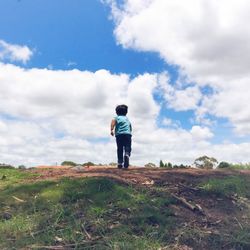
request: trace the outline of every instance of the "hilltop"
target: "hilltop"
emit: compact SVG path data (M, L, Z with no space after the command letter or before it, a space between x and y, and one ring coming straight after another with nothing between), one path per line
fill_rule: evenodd
M92 166L79 168L59 167L45 167L28 170L0 170L0 176L5 174L6 178L0 182L1 193L0 198L1 205L0 216L0 249L8 249L12 247L19 249L181 249L185 250L196 249L250 249L250 171L181 169L165 170L167 169L132 167L128 170L120 170L110 166Z

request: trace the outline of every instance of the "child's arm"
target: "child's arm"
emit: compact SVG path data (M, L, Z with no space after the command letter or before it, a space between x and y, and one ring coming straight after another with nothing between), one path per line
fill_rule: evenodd
M114 118L111 122L111 135L114 136L114 129L116 125L116 121Z

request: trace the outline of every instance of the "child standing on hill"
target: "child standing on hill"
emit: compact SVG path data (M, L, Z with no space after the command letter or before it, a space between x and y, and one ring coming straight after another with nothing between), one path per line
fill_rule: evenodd
M127 169L129 166L129 159L131 152L131 137L132 127L130 122L126 115L128 111L128 107L125 105L118 105L115 110L117 115L111 122L111 135L114 136L114 133L116 137L117 148L118 166L119 169L123 167ZM114 127L115 129L115 133L114 132Z

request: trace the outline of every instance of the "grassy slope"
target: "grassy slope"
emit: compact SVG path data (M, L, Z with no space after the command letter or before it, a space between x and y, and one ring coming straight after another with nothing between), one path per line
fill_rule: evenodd
M153 197L148 193L143 190L139 191L127 186L121 185L111 180L100 178L78 179L71 179L65 178L58 181L45 181L28 184L23 184L11 186L7 180L6 186L1 183L2 189L0 197L2 219L0 222L0 249L10 249L13 245L17 248L48 245L72 245L72 248L81 249L113 249L117 248L126 249L158 249L162 244L171 240L171 236L170 231L174 224L174 220L171 211L168 207L173 201L169 198L165 197ZM13 170L8 172L8 176L13 180L19 178L19 173ZM11 218L6 219L6 214L10 214ZM13 198L14 196L25 202L19 201Z
M213 197L217 199L229 199L233 201L233 206L228 206L228 203L223 207L225 214L229 212L230 215L225 227L221 229L220 233L220 237L217 237L219 241L226 241L222 244L217 244L223 249L250 249L250 224L249 226L250 218L250 181L249 177L240 176L235 172L236 175L229 176L225 178L212 178L205 182L202 182L199 186L202 191L202 195L205 195L205 197Z
M24 183L25 179L30 177L29 173L13 170L0 170L0 179L3 174L7 176L6 180L0 180L0 249L23 249L41 248L47 246L65 245L73 249L158 249L168 246L172 250L175 242L192 246L196 249L205 242L207 249L220 249L224 246L233 249L249 249L250 243L250 226L244 225L236 229L228 239L216 234L208 235L196 228L184 228L179 226L181 221L174 215L173 206L178 204L165 192L150 191L140 188L133 188L106 178L95 178L73 179L66 178L56 181L41 181L33 183ZM236 176L222 179L213 179L199 184L205 200L210 195L221 197L236 194L250 199L250 185L247 179L243 179Z

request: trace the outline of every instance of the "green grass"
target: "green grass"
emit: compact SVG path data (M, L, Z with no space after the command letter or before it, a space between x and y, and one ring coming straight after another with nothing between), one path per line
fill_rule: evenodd
M230 164L230 169L239 170L250 170L250 163L245 163L247 164Z
M249 226L245 228L242 228L233 233L233 234L230 240L232 245L233 245L238 249L249 249L250 243L250 226Z
M22 181L30 177L35 176L35 174L32 174L26 171L21 171L17 169L1 169L0 167L0 190L4 187L5 187L9 185L14 185L21 182Z
M212 193L222 196L229 196L235 194L239 196L250 198L250 182L249 178L244 177L240 176L229 176L231 177L227 177L220 179L214 178L210 179L207 181L200 184L200 188L207 194Z
M207 230L202 230L199 228L194 226L194 227L179 228L177 240L178 244L191 246L195 249L221 249L244 250L248 250L250 245L250 227L248 226L242 228L238 228L234 230L230 235L222 231L219 233L215 231Z
M17 184L19 180L24 180L27 176L18 174L14 170L12 178L8 172L9 178L8 185L3 185L0 195L0 249L10 249L14 246L15 249L26 248L33 246L73 245L73 249L158 249L171 241L171 230L175 225L175 221L172 213L169 207L172 201L169 197L153 197L149 192L144 189L135 189L131 187L116 183L115 181L103 178L96 178L74 179L65 178L58 181L42 181L34 183L24 184ZM16 200L13 196L24 201L22 202ZM7 213L11 218L5 218Z
M207 249L219 249L225 244L233 249L248 249L250 228L243 224L241 229L238 224L236 230L232 229L229 239L222 234L207 234L204 228L184 226L186 218L177 218L170 207L179 205L159 186L149 190L145 188L137 188L119 183L113 180L105 178L65 178L55 181L41 181L31 182L27 181L32 175L28 171L12 170L0 170L0 175L7 175L6 180L0 180L0 249L30 249L34 248L43 249L43 246L52 246L61 245L68 249L98 249L102 250L109 249L120 250L139 249L158 249L173 245L177 243L187 245L197 249L202 245ZM206 195L215 194L221 196L228 196L236 193L240 196L250 198L250 182L246 177L232 176L218 179L214 178L200 184L200 187ZM227 232L227 227L222 233ZM182 210L183 206L178 208Z
M212 234L207 234L198 228L196 230L192 228L186 229L182 235L181 240L180 238L181 243L189 244L198 249L199 241L207 244L209 249L240 249L244 250L246 249L250 249L250 228L247 220L243 219L239 222L233 223L233 220L237 217L241 218L243 214L245 218L249 218L250 212L249 200L250 198L250 180L248 176L241 176L237 175L221 178L212 178L202 183L198 186L202 189L202 194L209 198L215 195L221 198L227 198L233 196L243 197L245 201L244 206L239 209L239 207L230 205L229 202L225 203L225 208L223 204L221 208L225 211L229 211L231 208L232 217L222 229L220 233ZM239 205L240 203L236 204Z

